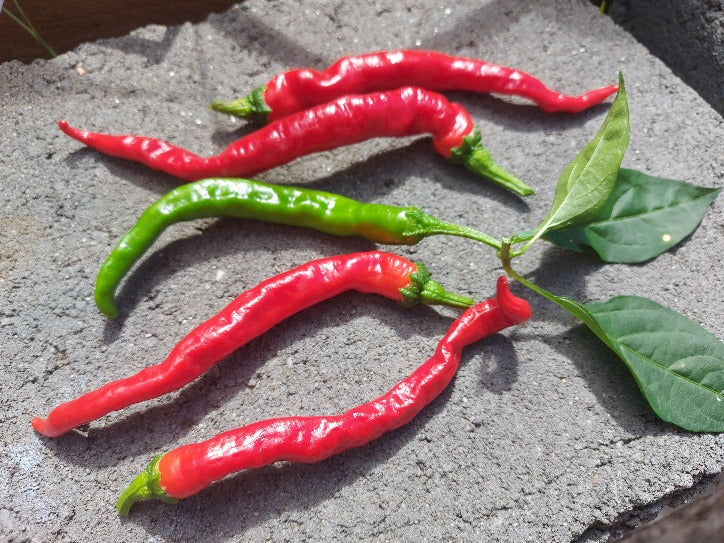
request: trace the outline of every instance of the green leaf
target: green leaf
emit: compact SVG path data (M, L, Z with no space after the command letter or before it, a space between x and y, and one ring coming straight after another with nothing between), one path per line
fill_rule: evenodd
M632 263L643 262L659 255L677 244L697 228L708 208L722 189L701 187L681 181L650 176L634 170L620 169L615 187L606 202L585 224L546 232L544 238L562 247L578 251L591 247L605 262Z
M565 169L559 179L551 209L536 230L534 235L517 254L521 254L539 238L549 230L578 224L589 219L606 201L615 184L619 168L628 144L629 134L629 115L623 76L619 74L619 91L601 127L595 136Z
M532 239L537 232L534 230L528 230L523 232L518 233L512 236L507 240L510 245L517 244Z
M647 298L632 296L619 296L604 302L589 303L584 305L595 322L596 327L604 332L608 344L626 364L653 410L664 420L691 431L702 432L724 432L724 343L692 320Z
M508 265L508 270L515 279L568 311L578 318L605 344L624 361L652 409L662 419L687 430L697 432L724 432L724 343L692 320L647 298L632 296L618 296L607 301L583 304L567 297L554 295L517 274Z

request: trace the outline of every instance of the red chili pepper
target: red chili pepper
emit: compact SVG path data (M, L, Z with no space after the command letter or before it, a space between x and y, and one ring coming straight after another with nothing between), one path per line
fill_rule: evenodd
M161 364L144 369L132 376L109 383L53 409L46 419L37 417L32 420L33 427L40 433L50 437L57 437L76 427L133 404L154 398L178 389L194 380L219 361L284 319L312 305L349 290L376 293L407 305L418 303L443 304L466 308L473 304L472 299L447 292L432 279L424 266L393 254L377 251L371 251L315 260L267 280L236 298L218 314L196 328L178 344Z
M207 441L183 446L153 459L147 469L138 476L117 500L116 506L120 514L127 515L135 501L154 498L171 501L193 495L217 480L244 469L257 468L279 461L317 462L352 448L361 446L410 421L443 390L452 379L459 365L462 348L504 328L527 321L531 313L529 303L511 294L504 276L498 280L496 297L470 308L457 319L439 343L432 357L381 397L336 416L288 417L265 420L223 433Z
M530 99L546 112L579 112L599 103L617 91L617 86L613 85L590 91L578 96L565 95L548 88L538 79L522 71L473 59L453 56L433 51L402 50L389 52L378 52L341 58L322 72L311 69L298 69L279 74L245 98L229 102L217 101L211 104L213 109L246 118L276 120L295 112L350 94L389 90L405 85L413 85L437 91L465 91L514 95Z
M106 154L140 162L150 167L189 181L212 177L247 177L305 155L359 142L376 137L399 137L431 133L434 149L441 155L522 195L533 194L531 188L495 164L480 140L480 133L467 112L461 105L449 102L444 96L418 88L407 87L393 91L341 97L334 101L292 114L238 140L217 155L205 158L157 139L127 135L112 135L95 133L70 127L65 120L59 121L59 126L66 134Z

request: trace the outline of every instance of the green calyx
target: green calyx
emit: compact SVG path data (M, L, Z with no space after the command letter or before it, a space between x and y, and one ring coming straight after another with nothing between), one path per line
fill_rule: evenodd
M131 508L135 502L152 499L157 499L169 503L176 503L178 500L167 495L160 484L160 473L158 469L158 464L163 455L160 454L155 456L143 472L140 473L133 481L122 493L116 501L116 508L121 516L128 516Z
M456 163L461 164L474 173L484 176L504 187L522 196L527 196L534 193L534 189L496 164L487 150L483 145L480 130L476 127L470 135L463 137L463 143L451 150L450 160Z
M271 111L264 98L266 86L260 86L253 91L246 97L230 101L217 100L212 102L210 106L212 110L230 114L241 118L258 122L265 123Z
M438 283L432 279L426 266L416 261L417 270L409 275L410 285L399 290L403 297L401 304L405 307L410 307L420 303L424 303L430 305L444 305L459 308L466 308L471 307L474 303L474 299L453 293L446 290Z

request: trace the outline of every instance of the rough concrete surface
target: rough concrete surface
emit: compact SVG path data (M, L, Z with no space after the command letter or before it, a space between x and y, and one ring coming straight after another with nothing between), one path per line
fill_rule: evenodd
M0 278L1 455L0 535L7 541L608 541L655 514L670 496L695 492L724 468L724 436L683 432L656 419L623 366L571 317L532 293L533 321L467 348L459 373L447 390L411 423L369 445L313 465L281 464L233 476L177 505L150 502L136 507L128 520L116 516L113 500L155 454L258 419L284 415L336 413L380 394L428 357L455 314L451 310L403 309L384 299L352 292L302 312L250 343L184 390L105 417L85 430L55 440L38 437L28 424L32 415L45 415L57 403L162 360L178 340L244 290L267 277L316 257L373 248L368 242L250 221L206 220L170 228L128 278L118 293L124 318L108 323L95 309L92 297L95 273L112 246L150 203L177 183L168 176L85 149L55 128L60 117L85 128L159 136L203 154L217 151L250 128L207 110L211 99L243 94L290 66L324 66L343 54L401 47L422 47L484 58L533 72L550 85L573 94L611 82L622 69L628 86L633 136L623 164L653 174L722 187L722 118L627 33L585 1L403 2L247 2L197 25L143 28L124 38L86 44L51 61L0 64L2 223ZM304 159L257 176L262 180L333 190L361 200L417 206L446 219L476 226L500 237L534 226L547 210L559 173L602 123L606 106L578 115L546 115L535 108L487 96L457 95L481 126L485 143L499 162L540 189L532 199L521 200L441 160L425 138L374 141ZM683 313L722 338L723 202L719 197L689 240L656 260L637 266L606 265L541 244L521 258L518 269L550 290L588 302L620 294L644 295ZM387 248L423 261L446 287L480 298L489 296L500 269L493 251L464 240L437 237L413 247Z
M612 19L625 28L654 54L660 58L706 100L720 115L724 115L724 0L691 0L684 2L673 0L614 0L610 12Z

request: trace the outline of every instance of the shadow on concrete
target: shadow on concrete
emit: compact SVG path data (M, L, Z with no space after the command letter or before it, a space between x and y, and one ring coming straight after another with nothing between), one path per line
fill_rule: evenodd
M553 303L536 296L536 300L547 306L538 310L534 305L533 320L538 312L538 319L564 319L574 325L570 330L544 340L573 363L585 380L601 406L616 420L617 424L633 435L658 435L684 432L662 421L651 409L622 360L604 344L577 319ZM584 294L587 277L596 270L606 265L594 256L581 255L550 246L543 255L540 264L529 278L550 292L582 301L587 301ZM561 262L565 259L566 274L560 273Z
M518 378L518 369L519 363L513 341L505 335L498 334L485 340L485 342L472 345L466 350L470 355L481 359L483 363L476 367L478 385L477 389L481 395L486 391L499 396L511 391Z
M181 269L203 262L213 261L231 255L253 254L254 251L265 250L282 253L302 246L322 254L341 254L375 249L374 244L360 238L339 238L323 233L301 228L276 225L249 220L220 219L203 228L198 234L175 240L142 259L139 265L131 271L119 288L116 297L122 315L118 319L105 321L104 340L109 343L116 339L124 323L124 316L132 312L145 300L153 301L158 297L171 296L172 292L162 287ZM244 276L243 262L236 268L235 273ZM333 242L336 246L333 252L328 249Z
M581 324L563 333L553 337L551 343L554 348L573 363L602 408L629 434L634 436L674 434L684 432L664 422L656 415L648 404L622 360L599 340L586 326Z
M87 161L104 166L109 172L109 177L119 178L159 194L163 194L183 183L184 181L136 162L104 154L88 147L83 147L69 153L64 161L70 170L88 170L91 166L87 165Z
M321 66L325 66L331 63L334 59L313 51L298 42L292 37L284 34L278 29L272 27L254 15L248 6L241 4L238 9L227 12L223 17L213 17L209 19L209 23L222 33L234 40L242 51L254 50L263 57L269 57L289 68Z
M684 543L690 541L698 543L719 543L722 524L721 506L724 498L719 481L722 474L700 474L693 477L693 485L688 488L679 488L652 502L638 505L621 513L610 522L596 521L571 543L592 543L604 540L614 540L623 543Z

